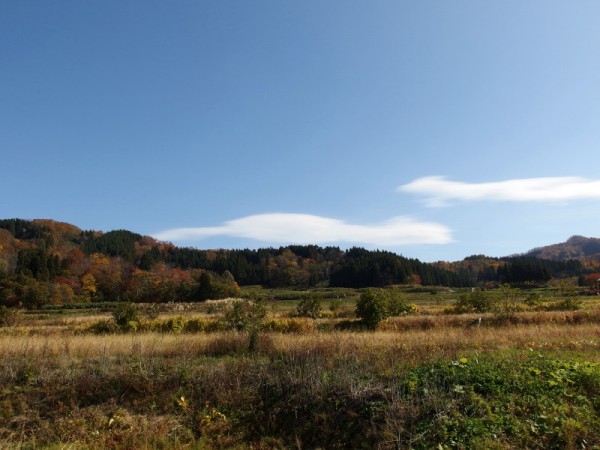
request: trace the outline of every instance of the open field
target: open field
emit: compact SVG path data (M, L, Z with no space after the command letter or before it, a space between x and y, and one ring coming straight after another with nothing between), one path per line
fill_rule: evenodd
M600 352L594 353L600 346L600 325L596 323L580 324L545 324L521 325L489 328L465 329L459 327L430 329L411 329L401 332L387 331L365 332L265 333L261 336L258 355L317 355L335 358L351 355L369 363L385 360L389 364L419 364L445 358L456 358L464 352L471 353L513 349L518 350L536 351L540 350L585 352L594 361L600 361ZM247 355L247 335L239 332L218 332L217 333L185 334L145 333L97 335L53 335L49 336L21 334L0 336L0 358L91 358L131 356L178 358L194 358L200 356L228 356Z
M420 313L384 320L375 332L337 326L354 319L330 316L319 319L289 317L299 300L272 300L255 347L249 352L252 335L245 331L199 331L198 324L216 323L224 312L210 303L185 310L177 306L161 312L158 318L142 318L138 330L94 334L93 324L111 321L110 312L95 310L25 314L17 324L0 329L0 448L129 448L133 449L212 448L459 448L600 448L600 315L595 298L585 299L582 311L529 311L516 313L509 321L498 320L496 313L445 315L435 299L425 299L425 293L412 293ZM356 296L348 295L345 305L350 309Z

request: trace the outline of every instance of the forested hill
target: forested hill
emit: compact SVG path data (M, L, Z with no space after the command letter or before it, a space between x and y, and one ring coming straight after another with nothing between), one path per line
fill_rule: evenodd
M313 245L300 245L252 250L205 250L182 248L125 230L104 232L82 230L73 225L49 220L0 219L0 304L10 305L20 303L35 307L50 303L59 304L73 302L111 300L150 301L192 301L237 295L240 285L258 284L269 287L308 288L318 286L353 287L382 286L398 284L439 285L457 287L471 286L484 282L543 282L553 276L574 276L585 272L578 261L552 262L532 257L497 259L471 257L462 262L429 264L385 251L373 251L357 248L342 250L337 247L321 247Z
M600 262L600 239L594 238L589 238L581 236L571 236L566 242L547 246L534 249L526 253L526 255L545 259L549 259L563 261L570 259L577 259L583 262Z

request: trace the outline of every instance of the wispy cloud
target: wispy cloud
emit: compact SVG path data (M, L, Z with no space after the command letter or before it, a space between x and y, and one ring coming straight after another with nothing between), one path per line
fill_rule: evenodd
M213 236L228 236L240 238L247 238L271 244L322 244L345 243L386 246L414 244L444 244L452 242L451 230L445 226L438 223L422 222L406 217L397 217L382 223L371 225L350 224L341 220L306 214L274 213L253 215L229 221L217 227L178 228L163 231L153 235L155 239L172 242L198 240Z
M397 191L423 195L428 206L444 206L454 201L473 201L480 200L526 202L564 202L583 199L600 199L600 180L594 180L578 177L548 177L506 180L497 182L475 183L468 183L448 180L444 177L438 176L422 177L399 187Z

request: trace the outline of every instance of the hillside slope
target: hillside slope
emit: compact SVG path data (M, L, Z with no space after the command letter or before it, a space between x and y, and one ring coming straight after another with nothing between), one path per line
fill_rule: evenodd
M596 238L590 238L576 235L571 237L565 242L546 246L533 249L526 253L527 256L533 256L538 258L555 260L560 261L564 261L570 259L577 259L583 261L592 260L596 262L600 262L600 239Z
M230 250L206 250L183 248L126 230L102 231L86 231L70 224L48 220L0 219L0 305L37 308L46 305L106 301L160 302L177 301L195 301L232 296L239 294L239 285L261 285L266 287L302 289L328 286L347 288L379 287L393 285L446 286L450 287L493 286L504 283L521 284L544 284L552 278L563 278L586 275L598 270L600 266L594 259L600 254L600 239L573 237L566 243L534 250L531 254L502 258L489 258L478 254L455 263L442 262L431 264L383 250L368 250L356 247L346 250L335 247L321 247L314 245L293 245L277 248Z

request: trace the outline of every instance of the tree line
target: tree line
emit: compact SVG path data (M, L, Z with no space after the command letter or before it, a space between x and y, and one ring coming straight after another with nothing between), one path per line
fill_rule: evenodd
M20 219L0 219L0 303L8 305L25 302L36 307L45 304L90 301L194 301L236 295L240 285L260 285L273 288L308 288L325 286L359 288L406 284L430 286L467 287L490 283L544 283L552 277L582 276L587 271L578 260L552 261L533 257L487 258L479 254L456 263L426 263L387 251L355 247L345 250L335 246L293 245L276 248L226 250L203 250L192 248L182 248L125 230L117 230L105 233L80 230L72 225L49 221L28 221Z

